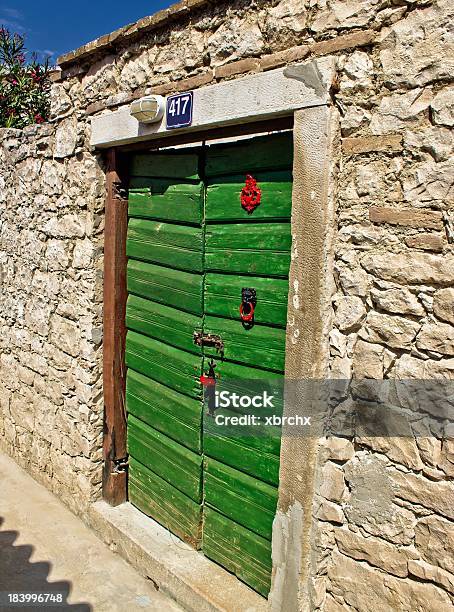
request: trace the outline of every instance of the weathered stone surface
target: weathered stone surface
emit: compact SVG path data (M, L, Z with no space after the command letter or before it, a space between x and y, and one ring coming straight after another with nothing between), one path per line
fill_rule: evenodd
M355 378L364 378L379 379L383 378L383 360L384 350L383 346L358 340L355 346L353 356L353 373Z
M336 302L336 312L335 323L338 328L343 331L352 329L359 326L365 317L366 315L366 309L361 299L356 296L341 296Z
M344 493L345 485L342 470L334 464L328 461L323 467L321 474L321 481L319 490L319 494L323 497L331 501L339 503L342 499Z
M216 78L224 78L248 72L254 72L258 70L260 66L259 60L250 58L251 59L238 60L238 61L216 67L214 74Z
M56 134L54 157L57 158L66 158L74 153L77 141L77 132L78 126L76 116L71 116L60 123L57 129Z
M432 351L446 355L454 355L454 327L448 324L447 323L436 323L426 323L418 336L416 344L419 349Z
M407 561L408 563L408 555L394 545L374 537L364 537L345 528L343 529L336 529L334 533L340 552L349 557L359 560L365 560L370 564L394 575L405 578L408 574Z
M369 209L369 217L372 223L386 223L411 227L415 228L436 229L441 230L443 227L442 213L436 211L408 209L396 209L388 207L383 207L371 206Z
M425 314L425 310L415 295L406 289L400 288L392 288L381 291L375 289L371 289L371 297L375 305L382 310L397 314L408 314L418 316L422 316Z
M367 317L366 321L360 335L364 339L370 342L382 343L394 348L405 349L410 347L421 326L417 322L398 316L394 316L383 314L376 312L370 312Z
M355 561L335 551L333 555L332 564L328 571L328 575L336 593L343 597L348 607L363 612L370 610L377 610L389 612L413 610L447 612L453 608L447 592L434 585L411 580L406 580L392 576L388 576L381 571L371 568L366 564Z
M44 225L44 231L50 236L60 238L80 238L84 236L85 232L85 226L84 219L72 214L68 214L60 218L54 216Z
M434 296L433 307L433 311L435 315L439 318L452 324L454 324L454 288L446 288L440 290L436 292Z
M443 587L451 593L454 594L454 577L450 574L442 569L431 565L423 561L417 560L410 560L408 563L408 569L410 574L427 581L431 581L438 584Z
M394 493L390 476L386 468L387 462L383 457L362 452L358 454L344 466L345 477L351 492L351 496L344 508L347 517L350 523L357 525L360 529L372 535L381 537L391 542L408 545L412 542L416 520L411 512L394 504Z
M87 238L83 239L76 242L73 253L73 259L72 264L74 268L88 268L92 262L93 252L93 243Z
M436 162L444 161L449 159L453 152L454 138L451 130L447 128L434 126L420 130L407 130L404 137L405 148L417 155L419 150L422 153L428 153L433 157Z
M381 101L377 112L373 115L370 126L372 134L384 134L405 128L408 122L415 121L422 112L429 108L433 98L432 88L426 88L424 89L416 89L404 94L394 94L384 97Z
M438 125L442 125L450 127L454 126L454 87L448 87L443 89L436 94L431 104L433 122Z
M400 20L382 33L380 48L380 58L386 80L395 84L408 87L415 87L428 84L434 81L450 79L454 71L453 50L449 30L454 12L451 0L437 0L433 5L423 10L412 11L407 18Z
M323 461L331 460L336 461L347 461L353 457L354 453L354 447L351 441L345 438L333 437L332 437L322 439L320 450L320 455Z
M393 281L403 284L421 284L450 285L454 283L454 257L450 255L445 257L436 255L431 255L415 253L389 254L371 252L363 256L361 263L368 272L386 280Z
M53 315L51 319L51 332L50 336L53 343L63 351L75 357L79 354L80 334L78 327L74 322L63 318L58 315Z
M340 506L332 502L322 498L317 498L314 503L314 514L318 519L322 521L326 521L337 524L342 524L345 520L344 514Z
M410 473L403 473L391 468L389 474L392 481L395 495L403 499L430 509L453 521L454 517L454 489L451 482L433 482L421 476Z
M372 85L371 76L373 72L373 62L367 53L360 51L356 51L351 54L343 68L344 76L340 81L341 91L347 91L361 89L369 89Z
M429 516L421 519L417 524L415 528L415 545L422 558L427 562L435 566L438 566L454 575L454 559L452 552L454 549L454 527L451 521L435 516Z

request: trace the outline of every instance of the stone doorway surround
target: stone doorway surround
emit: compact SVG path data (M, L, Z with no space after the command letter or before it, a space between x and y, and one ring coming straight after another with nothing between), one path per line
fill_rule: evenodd
M88 521L108 543L119 541L122 554L143 571L150 566L156 575L150 576L175 598L200 610L243 610L245 604L249 611L266 609L266 601L229 575L220 578L218 566L200 556L199 563L188 550L182 558L178 547L163 547L165 532L150 519L150 531L145 539L149 546L141 546L138 535L147 528L130 504L122 504L126 496L125 477L115 467L124 443L123 408L116 395L114 376L122 367L123 330L115 325L115 317L120 321L124 306L114 283L124 282L125 259L121 252L127 220L127 204L118 190L119 176L115 161L117 153L142 147L148 149L183 143L193 143L216 138L216 129L241 128L242 133L254 135L259 124L262 132L271 131L274 119L293 118L294 148L292 211L292 255L290 268L285 371L286 379L322 379L328 375L328 334L331 327L331 311L334 219L335 209L334 199L336 179L335 149L340 141L337 110L331 104L330 91L335 78L334 59L323 58L225 82L194 90L194 114L192 127L166 132L164 119L160 124L144 125L129 115L129 105L92 117L91 146L107 150L108 162L106 213L104 368L106 415L104 497L114 509L105 502L95 504ZM299 609L310 609L308 585L311 549L311 514L316 458L316 439L284 436L281 449L279 499L273 530L273 579L268 608L276 612L292 612ZM203 566L203 581L183 566L187 563ZM209 586L225 579L226 594ZM298 400L302 406L306 397Z

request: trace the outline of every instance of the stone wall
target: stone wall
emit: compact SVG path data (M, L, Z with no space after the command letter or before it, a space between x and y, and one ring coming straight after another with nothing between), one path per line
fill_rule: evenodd
M448 0L240 0L212 3L201 0L184 1L176 10L137 23L63 58L52 89L52 120L46 125L0 132L0 248L1 301L0 446L79 512L100 494L102 425L102 254L104 181L103 158L89 148L90 116L129 102L149 92L167 94L321 55L335 56L339 75L332 88L333 104L341 115L342 155L332 162L337 171L337 230L335 240L335 276L329 340L331 359L329 376L339 379L362 378L453 378L454 366L454 269L453 172L448 159L452 153L453 97L452 3ZM448 610L454 589L452 558L454 448L453 441L367 438L353 441L330 438L319 445L311 540L310 601L301 601L301 609Z

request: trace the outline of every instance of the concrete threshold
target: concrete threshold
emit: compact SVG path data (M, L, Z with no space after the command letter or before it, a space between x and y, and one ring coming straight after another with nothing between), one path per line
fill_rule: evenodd
M268 610L268 602L234 576L189 546L152 519L146 516L128 502L114 508L101 500L92 505L86 518L90 526L107 545L125 559L144 576L152 580L159 589L170 596L185 609L191 612L263 612Z

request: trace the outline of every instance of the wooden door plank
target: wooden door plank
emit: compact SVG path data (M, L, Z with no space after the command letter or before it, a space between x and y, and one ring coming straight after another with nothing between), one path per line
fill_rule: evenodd
M176 442L130 414L128 420L128 446L130 454L135 459L193 500L199 502L201 498L201 479L202 457Z
M184 184L172 180L140 178L131 178L129 193L129 217L136 217L163 220L167 221L196 224L200 225L202 218L202 197L203 187L202 183L190 184Z
M202 407L200 400L190 398L158 383L149 378L129 368L127 376L126 394L128 413L134 416L197 453L201 453L201 441Z
M286 169L292 166L293 154L293 133L285 133L274 135L254 138L246 141L224 145L214 145L209 148L207 153L205 170L206 176L210 177L225 174L248 173L266 170Z
M199 379L201 371L201 360L199 356L187 352L173 347L133 331L128 331L126 342L126 366L154 380L179 392L195 398L201 398L201 387Z
M286 327L288 292L288 279L281 279L221 274L207 273L205 280L205 312L210 315L228 318L238 321L240 317L239 312L243 288L255 288L257 295L257 304L255 310L255 321L259 324Z
M104 244L104 303L103 326L103 390L104 394L103 483L103 497L110 504L115 506L127 500L127 474L123 464L127 454L126 443L125 376L126 370L124 360L126 328L125 323L126 299L126 246L127 224L127 200L123 199L120 189L122 185L120 166L120 161L114 148L107 153L107 161Z
M201 517L202 509L200 503L194 501L136 460L131 458L130 464L129 493L131 503L147 515L151 516L182 539L195 548L199 548L201 537Z
M131 160L130 171L131 176L165 178L173 178L197 180L199 177L199 158L198 154L173 151L165 153L158 153L158 152L134 155Z
M290 264L291 235L289 223L258 223L238 224L232 224L207 226L206 235L205 264L207 271L287 277Z
M163 265L168 267L195 272L203 272L203 257L202 230L198 228L148 220L131 218L129 222L128 229L127 252L128 257Z
M265 538L271 541L272 527L277 504L277 489L223 463L205 457L204 464L204 498L205 502L232 520Z
M246 182L246 175L230 175L213 179L208 183L206 199L206 223L235 221L250 222L256 222L262 220L289 220L291 213L292 192L291 171L279 171L281 172L254 173L253 177L256 181L261 193L261 200L259 205L250 215L241 207L241 194Z
M202 318L186 312L133 295L129 295L127 303L126 322L128 328L171 345L199 355L201 354L201 348L193 343L193 332L202 329Z
M176 307L200 316L202 315L203 280L202 274L194 274L131 259L128 262L128 292L170 306Z
M271 579L271 546L270 542L217 512L206 505L204 511L203 546L203 551L206 556L212 559L233 573L241 580L245 582L265 597L269 594Z

